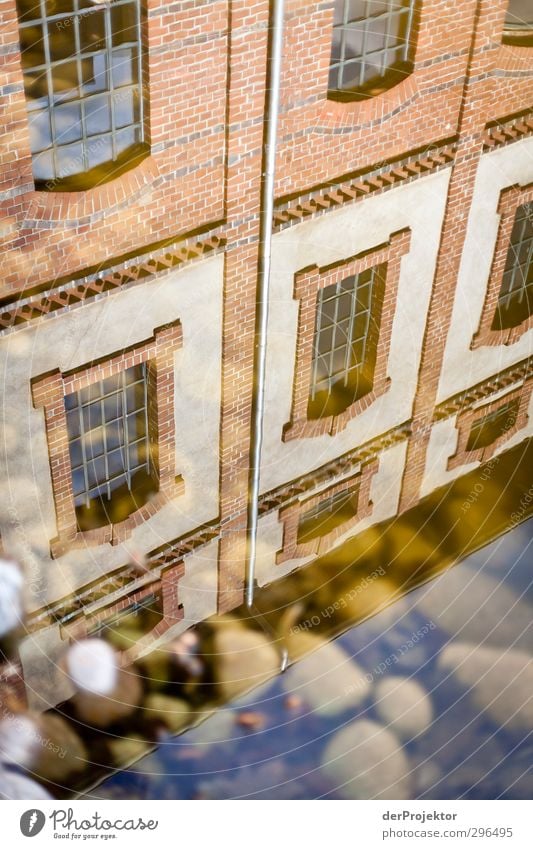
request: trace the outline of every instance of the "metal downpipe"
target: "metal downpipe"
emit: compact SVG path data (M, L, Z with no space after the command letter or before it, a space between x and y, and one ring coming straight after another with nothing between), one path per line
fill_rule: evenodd
M251 454L248 499L246 578L246 603L249 608L253 605L257 546L258 510L261 454L263 430L266 354L269 290L271 262L272 224L274 204L274 183L283 40L284 10L284 0L271 0L269 24L269 50L266 81L265 119L261 181L259 250L256 304L256 322L254 346L254 387L252 407L251 440Z

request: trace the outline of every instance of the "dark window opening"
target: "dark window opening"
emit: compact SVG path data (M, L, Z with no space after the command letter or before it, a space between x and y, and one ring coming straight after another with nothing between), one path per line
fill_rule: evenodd
M334 20L328 91L329 98L340 100L354 100L372 97L397 84L412 72L412 37L415 0L336 0L334 10Z
M73 491L78 527L82 531L121 521L145 503L157 489L156 475L151 456L148 423L148 377L146 364L141 364L66 396L65 401Z
M519 400L518 399L504 405L493 412L475 421L472 426L469 435L466 447L466 451L473 451L487 447L494 443L498 438L502 436L514 426L517 419L519 408Z
M303 514L299 520L297 534L297 544L303 544L328 534L351 519L357 514L359 494L359 482L356 486L325 499L316 506Z
M141 0L109 0L95 3L88 0L17 0L22 63L36 188L54 191L79 191L114 178L146 156L148 152L144 137L144 107L142 93Z
M113 640L117 631L134 631L139 636L150 633L163 618L161 592L149 594L121 610L113 616L101 622L89 632L88 636Z
M505 268L497 306L491 329L496 331L518 326L533 313L533 203L530 202L519 207L516 214L507 255Z
M504 28L502 40L504 44L520 46L533 46L533 6L530 0L510 0L505 17Z
M383 263L318 291L317 300L311 382L307 413L309 420L339 414L372 390L387 264Z

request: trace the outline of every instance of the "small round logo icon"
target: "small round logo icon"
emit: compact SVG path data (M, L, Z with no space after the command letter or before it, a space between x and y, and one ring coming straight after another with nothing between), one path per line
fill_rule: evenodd
M46 818L44 813L37 809L31 809L22 814L20 821L20 828L23 835L27 837L33 837L40 833L45 824Z

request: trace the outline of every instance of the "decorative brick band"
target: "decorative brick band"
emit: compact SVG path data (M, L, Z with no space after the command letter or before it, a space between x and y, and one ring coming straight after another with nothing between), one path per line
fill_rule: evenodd
M486 129L483 142L485 151L491 150L495 148L526 137L533 134L533 112L530 111L522 115L499 122L490 126Z
M409 250L410 231L404 230L391 235L389 243L326 267L311 266L297 273L294 282L294 298L299 300L299 311L291 417L284 429L282 440L328 434L333 435L344 429L350 420L369 406L388 389L389 380L386 373L400 271L401 259ZM341 413L310 420L307 416L307 410L313 360L313 348L317 292L346 278L386 263L387 267L383 292L377 294L380 303L375 305L381 315L373 320L377 335L372 390L354 402Z
M273 225L275 229L281 229L322 212L369 196L447 167L455 159L455 145L448 143L440 147L436 145L419 153L410 155L394 162L382 164L378 167L365 173L356 175L335 184L313 190L298 197L276 202Z
M157 329L152 338L115 356L68 373L57 370L32 381L33 406L44 409L58 535L51 543L51 555L57 558L71 548L122 542L129 536L135 527L155 514L164 504L183 493L183 480L175 475L174 376L174 353L182 344L182 331L180 321ZM65 396L142 363L147 363L149 392L148 413L148 425L150 440L154 447L152 462L158 477L158 493L122 521L86 531L78 531L73 492L65 402Z
M533 183L525 187L517 185L504 189L501 193L498 208L500 223L493 260L479 327L471 342L471 348L477 348L482 346L507 345L513 344L527 331L533 326L533 314L526 318L518 325L500 330L492 329L492 325L496 311L506 263L516 212L520 206L533 200Z
M320 555L332 548L336 540L358 524L364 518L371 514L373 506L369 496L372 479L379 467L379 461L375 459L361 468L353 475L306 499L292 503L279 511L279 517L283 524L283 546L276 556L276 563L279 564L289 560L316 555ZM298 538L300 521L303 515L331 497L352 491L357 499L357 508L352 516L327 533L317 535L308 541L300 542Z
M452 469L474 462L486 462L494 455L500 446L504 444L516 433L524 428L528 422L528 410L533 384L533 379L529 378L523 385L489 403L458 413L456 423L458 434L457 447L454 455L449 458L447 468ZM494 413L501 409L503 413L507 407L514 404L513 413L509 412L508 417L504 422L501 434L486 446L467 448L473 424Z
M192 239L182 241L177 245L160 249L151 253L148 257L139 257L109 271L84 278L83 282L73 281L57 288L51 282L49 291L39 297L14 301L9 308L0 313L0 333L30 322L41 320L61 310L70 310L93 298L113 293L149 277L153 277L172 268L180 266L219 250L225 246L226 240L218 235L212 235L202 240Z
M438 421L446 419L481 400L500 391L506 387L528 379L533 375L533 356L509 367L498 374L490 377L485 380L441 403L435 408L434 420Z
M381 452L407 439L410 434L410 423L404 423L387 433L373 439L361 446L358 446L340 457L312 472L304 475L288 484L270 491L260 497L260 515L264 515L286 503L294 500L304 493L326 483L332 478L349 472L349 470L362 463L367 463L378 457Z
M98 609L98 601L104 601L110 595L117 592L139 580L139 571L134 565L125 565L79 588L73 593L35 611L30 615L26 627L29 634L57 623L66 623L79 615L80 612L89 607L93 608L91 615ZM151 553L147 559L146 567L154 577L149 580L155 580L160 571L174 566L192 551L204 545L218 537L218 523L212 523L197 529L193 533L169 543Z

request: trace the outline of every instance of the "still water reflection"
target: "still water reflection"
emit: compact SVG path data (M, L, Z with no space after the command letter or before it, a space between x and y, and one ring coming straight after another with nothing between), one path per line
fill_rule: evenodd
M28 711L9 688L2 695L0 795L12 796L10 781L32 779L57 799L80 795L90 798L299 799L332 798L372 799L530 798L533 793L533 740L533 592L530 555L532 490L530 479L533 446L527 442L502 455L497 464L479 468L420 502L415 509L359 533L331 553L256 591L253 608L242 607L183 631L143 656L137 650L154 625L151 604L126 609L91 636L97 647L86 653L91 641L76 642L62 661L72 681L80 683L75 696L41 715ZM35 691L43 686L42 671L24 682Z
M459 798L530 798L533 794L533 740L533 666L530 661L533 644L530 541L532 520L485 547L445 573L329 643L314 632L313 622L292 629L293 641L317 650L261 689L221 709L200 726L180 736L167 739L152 753L93 792L100 797L247 799L384 798L454 799Z

